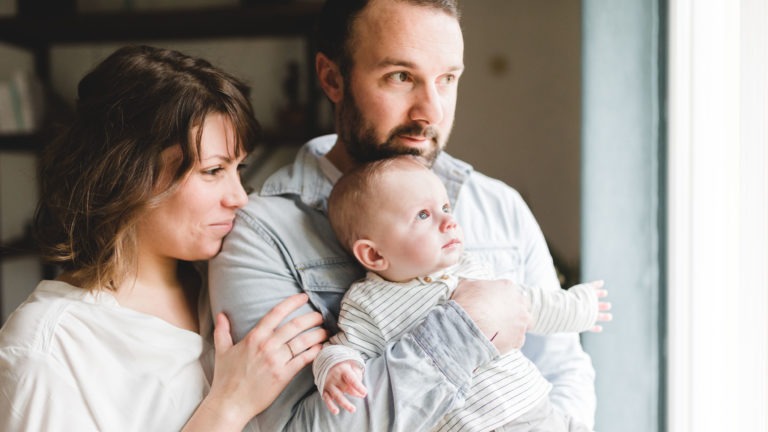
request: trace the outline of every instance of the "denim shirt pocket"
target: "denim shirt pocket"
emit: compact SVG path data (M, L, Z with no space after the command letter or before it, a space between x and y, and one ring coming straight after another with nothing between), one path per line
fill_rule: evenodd
M522 257L517 247L509 245L474 245L467 248L467 252L470 254L479 262L490 267L495 278L500 279L509 279L516 283L523 283L524 271Z
M295 268L299 274L304 291L309 295L311 303L317 307L322 314L329 331L334 333L338 330L336 324L342 298L352 283L365 275L364 269L349 257L342 256L319 259L298 264Z

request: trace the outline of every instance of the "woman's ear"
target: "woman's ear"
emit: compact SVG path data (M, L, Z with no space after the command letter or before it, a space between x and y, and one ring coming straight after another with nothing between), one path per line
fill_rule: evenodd
M343 80L338 65L322 53L317 53L315 66L320 85L326 95L332 103L337 104L342 100L343 94Z
M389 265L388 260L381 255L377 249L375 243L366 239L359 239L353 244L352 251L359 262L367 269L376 272L380 272L386 270Z

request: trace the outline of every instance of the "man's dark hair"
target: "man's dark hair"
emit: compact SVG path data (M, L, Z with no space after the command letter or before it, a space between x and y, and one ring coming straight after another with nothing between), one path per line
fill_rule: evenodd
M315 39L318 51L324 54L339 66L343 75L347 76L352 64L350 40L353 24L359 15L371 0L326 0L317 22ZM418 6L434 8L443 11L459 20L460 14L457 0L387 0L406 3Z

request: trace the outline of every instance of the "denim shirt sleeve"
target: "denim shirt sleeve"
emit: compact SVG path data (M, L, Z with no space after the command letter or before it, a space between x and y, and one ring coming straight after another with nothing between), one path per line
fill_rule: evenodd
M338 415L331 414L316 390L310 365L300 372L271 406L256 418L261 431L294 430L298 431L409 430L424 430L462 403L465 392L470 384L472 370L499 354L462 309L452 302L431 311L423 323L410 332L399 342L388 345L383 355L367 362L364 384L369 390L368 397L354 400L358 411L353 414L343 412ZM328 245L327 226L319 226L324 218L314 217L311 209L302 208L290 199L276 198L268 206L252 196L251 202L239 213L234 229L228 236L219 255L209 265L209 280L213 312L225 311L230 318L235 339L239 340L276 304L290 295L304 291L310 282L316 287L308 292L312 306L306 305L297 314L306 313L316 307L329 320L338 312L338 304L351 279L342 286L332 286L335 280L341 283L346 274L343 267L323 274L303 273L302 265L296 262L299 254L310 255ZM321 284L306 278L323 279Z

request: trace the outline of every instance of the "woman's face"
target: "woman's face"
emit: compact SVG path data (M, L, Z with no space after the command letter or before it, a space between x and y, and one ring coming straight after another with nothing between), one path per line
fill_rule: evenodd
M239 158L235 158L235 136L233 127L227 118L219 114L211 114L204 120L200 158L190 172L181 182L178 188L157 207L149 210L140 220L137 227L139 261L154 258L193 261L210 259L219 252L224 237L232 228L236 210L247 203L247 195L242 186L238 170L240 164L245 156L244 151ZM180 148L172 147L165 150L163 156L169 162L165 164L167 170L173 170L180 156ZM197 132L196 128L191 131L193 137Z

